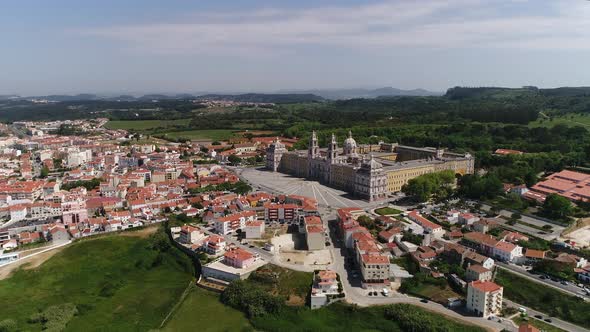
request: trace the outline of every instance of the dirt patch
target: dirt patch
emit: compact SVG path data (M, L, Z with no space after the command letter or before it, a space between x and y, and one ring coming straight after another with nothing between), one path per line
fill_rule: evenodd
M158 227L158 225L152 225L139 230L129 231L120 233L120 236L129 237L135 237L146 238L153 234L157 231Z
M290 295L286 303L289 306L301 306L305 305L305 298L295 295Z
M15 271L20 268L27 269L32 269L38 267L50 258L65 248L63 245L62 247L32 256L26 257L14 263L1 267L0 268L0 280L4 279L8 277Z

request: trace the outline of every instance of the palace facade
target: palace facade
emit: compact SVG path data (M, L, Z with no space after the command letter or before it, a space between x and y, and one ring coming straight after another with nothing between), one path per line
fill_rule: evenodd
M390 193L400 191L402 186L411 179L420 175L445 170L452 170L458 174L472 174L474 170L474 158L469 154L460 154L447 152L443 149L410 147L396 144L381 143L373 146L359 146L354 139L351 132L344 142L343 149L338 148L336 137L332 135L328 148L320 149L315 130L310 137L308 150L288 151L283 143L276 139L266 150L266 168L272 171L285 173L304 178L316 180L327 185L346 191L357 197L371 201L385 198Z

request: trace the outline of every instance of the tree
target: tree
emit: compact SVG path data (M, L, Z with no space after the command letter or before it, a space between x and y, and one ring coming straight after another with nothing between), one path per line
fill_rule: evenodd
M452 185L455 181L455 175L453 171L449 170L421 175L408 181L408 183L402 187L402 191L408 196L412 196L418 201L423 202L433 198L440 200L446 198L452 194Z
M374 220L370 217L366 215L362 215L357 218L357 220L360 225L370 230L373 229L377 228L376 227Z
M49 168L47 166L43 166L40 172L40 178L46 178L48 176L49 172Z
M543 205L543 212L547 215L551 217L563 219L571 215L573 211L573 207L570 201L564 197L560 196L556 194L551 194L547 196Z
M233 154L228 157L228 161L233 165L236 165L242 162L242 159L236 155Z

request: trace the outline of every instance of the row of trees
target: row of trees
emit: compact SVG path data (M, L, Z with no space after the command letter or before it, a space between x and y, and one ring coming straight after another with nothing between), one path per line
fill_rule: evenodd
M448 198L453 192L453 186L456 180L454 171L449 170L426 174L419 176L408 181L409 182L402 187L402 190L406 195L415 197L418 201L423 202L433 198L437 200Z

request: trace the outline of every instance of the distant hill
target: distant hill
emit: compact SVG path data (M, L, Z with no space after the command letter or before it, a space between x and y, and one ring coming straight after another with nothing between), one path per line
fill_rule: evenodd
M295 90L287 91L280 91L286 93L304 93L317 95L329 100L364 98L373 98L389 96L438 96L443 94L439 92L434 92L423 89L404 90L391 87L382 87L384 88L372 89L366 89L362 88L352 89L323 89L303 90L299 91Z
M245 94L239 94L235 95L229 94L209 94L196 97L196 99L221 100L225 100L239 102L266 103L289 103L312 102L317 102L322 101L325 99L315 94L303 93L284 93L270 94L250 93Z
M560 88L546 89L541 89L540 92L542 95L549 96L590 96L590 87L558 87Z
M0 101L5 100L9 100L18 99L21 97L17 95L0 95Z
M445 97L452 99L481 98L492 98L496 99L511 98L530 96L563 97L586 96L590 96L590 87L565 87L542 89L532 86L527 86L520 88L492 87L454 87L447 90Z
M444 96L453 100L473 98L487 98L500 99L539 95L539 88L532 86L528 86L520 88L490 87L457 87L449 88Z

